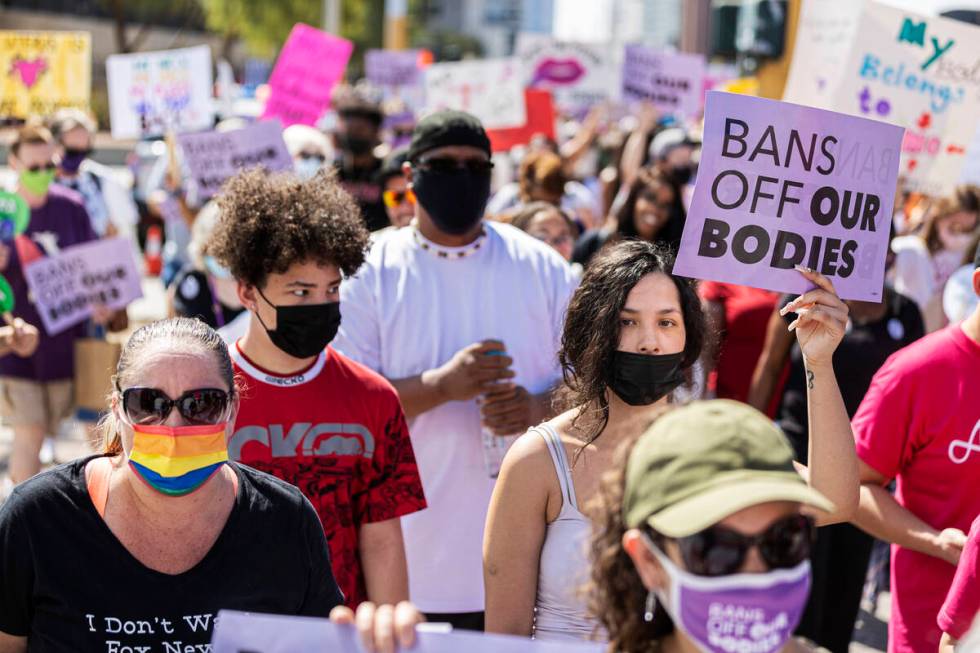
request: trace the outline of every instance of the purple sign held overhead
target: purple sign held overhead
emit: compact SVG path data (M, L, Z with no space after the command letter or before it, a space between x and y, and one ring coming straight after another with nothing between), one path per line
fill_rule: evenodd
M381 87L393 87L412 86L420 84L419 50L388 50L370 49L365 54L365 72L367 80L372 84Z
M177 138L189 168L202 198L209 198L218 192L226 180L241 170L257 167L261 167L269 171L292 170L293 163L282 136L282 129L278 120L258 122L242 129L224 132L217 131L179 134Z
M793 268L797 265L810 267L830 278L841 298L881 302L885 265L903 129L885 123L777 101L712 91L707 96L703 145L695 189L674 271L680 275L797 293L807 290L810 284Z
M329 106L331 93L334 87L342 78L353 49L353 43L302 23L297 23L293 28L287 41L280 53L269 81L270 93L262 118L279 118L285 127L296 123L314 125Z
M664 52L638 45L628 45L625 49L622 80L622 99L629 101L649 101L662 111L692 116L699 113L703 105L703 92L706 62L703 56L697 55Z

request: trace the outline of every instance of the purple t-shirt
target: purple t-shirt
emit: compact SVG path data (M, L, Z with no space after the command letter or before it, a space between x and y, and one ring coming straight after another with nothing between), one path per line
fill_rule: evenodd
M11 377L44 382L58 380L72 379L74 374L74 341L85 334L85 324L70 328L54 336L47 335L34 305L28 298L28 290L16 244L9 241L10 257L7 268L1 272L8 280L14 292L15 302L14 315L37 327L40 333L39 347L33 356L24 359L11 353L0 358L0 377ZM47 255L43 243L52 239L59 249L97 239L79 194L52 183L45 205L31 210L30 223L25 233L18 237L37 249L43 257Z

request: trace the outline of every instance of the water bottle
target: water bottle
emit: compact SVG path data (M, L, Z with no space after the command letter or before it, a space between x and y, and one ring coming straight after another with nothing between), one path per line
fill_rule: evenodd
M504 457L510 447L521 434L497 436L492 429L481 425L481 436L485 468L490 478L497 478ZM503 350L491 350L486 355L506 355Z

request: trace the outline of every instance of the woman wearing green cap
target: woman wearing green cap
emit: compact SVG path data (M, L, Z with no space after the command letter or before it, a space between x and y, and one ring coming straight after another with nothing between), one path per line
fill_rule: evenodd
M768 653L812 650L805 643L790 639L805 607L810 585L810 547L814 534L814 515L834 512L833 504L799 475L788 440L769 419L752 407L730 400L696 402L664 414L640 437L602 488L598 530L593 542L592 607L609 635L611 652L630 653L643 651L723 653L727 652Z
M569 304L559 357L572 398L570 410L528 432L513 445L504 462L492 498L484 540L484 574L486 589L486 630L527 635L540 639L582 639L603 637L580 589L586 582L588 565L586 547L594 522L582 512L587 500L597 494L601 476L614 467L614 451L644 429L670 399L670 394L688 379L687 370L699 359L706 328L692 280L672 275L673 257L667 248L640 241L625 241L607 248L595 258ZM811 440L809 482L829 497L837 509L823 521L845 521L857 504L858 480L853 438L831 365L832 354L844 332L848 312L828 280L815 272L800 271L816 287L785 307L800 314L790 329L795 330L806 360L811 431L820 436ZM702 436L695 427L687 431L693 441Z

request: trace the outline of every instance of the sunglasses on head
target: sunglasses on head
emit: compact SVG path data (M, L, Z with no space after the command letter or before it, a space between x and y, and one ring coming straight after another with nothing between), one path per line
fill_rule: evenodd
M449 157L437 157L421 160L417 163L417 167L436 173L443 174L452 174L465 171L474 174L489 174L494 166L493 162L485 159L469 159L461 160Z
M815 525L812 518L802 515L793 515L775 522L762 532L755 535L747 535L719 525L713 526L692 535L673 539L678 546L687 571L700 576L721 576L735 574L741 569L748 553L754 547L758 547L761 558L772 569L792 568L809 558L812 544L815 537Z
M179 413L188 423L195 425L213 425L224 421L229 403L229 393L223 390L214 388L205 388L189 390L176 399L172 399L161 390L155 388L133 387L122 391L122 410L133 425L158 425L165 422L175 407Z
M38 164L25 167L29 172L35 173L43 171L53 171L57 169L57 167L53 161L50 161L42 165Z
M415 203L415 197L411 190L397 191L388 190L383 192L383 198L385 205L389 208L394 208L402 204L407 201L413 204Z

